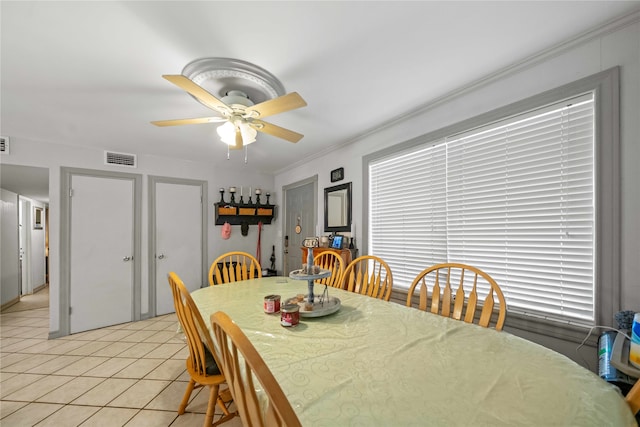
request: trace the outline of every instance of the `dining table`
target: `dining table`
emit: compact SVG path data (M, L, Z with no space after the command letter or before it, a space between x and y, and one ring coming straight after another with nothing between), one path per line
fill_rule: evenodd
M192 292L192 296L211 333L210 316L217 311L226 312L243 331L262 357L285 393L303 426L636 426L635 418L619 391L600 377L559 353L509 333L462 322L398 304L331 287L327 291L330 297L339 301L339 309L325 315L301 315L299 324L293 327L282 326L280 313L264 313L265 296L280 295L282 301L307 293L307 283L287 277L267 277L206 287ZM314 291L318 296L325 292L324 285L315 284Z

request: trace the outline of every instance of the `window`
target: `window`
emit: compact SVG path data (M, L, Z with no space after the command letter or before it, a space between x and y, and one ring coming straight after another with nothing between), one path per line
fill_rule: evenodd
M558 90L553 94L559 102L548 103L549 93L518 105L527 108L514 115L513 106L474 120L424 137L394 149L365 157L367 204L367 251L386 260L393 272L395 289L406 289L423 268L441 262L461 262L480 267L496 279L505 294L510 312L567 324L594 325L610 307L606 305L617 292L614 284L602 284L600 276L605 273L601 256L603 245L610 245L616 238L603 236L601 223L615 222L610 210L597 208L604 198L597 194L598 184L615 185L616 179L602 180L598 175L612 174L612 165L602 160L602 150L617 152L617 145L602 136L602 132L609 124L600 126L596 111L608 103L597 101L604 92L597 88L577 94L566 99L558 96L566 91Z

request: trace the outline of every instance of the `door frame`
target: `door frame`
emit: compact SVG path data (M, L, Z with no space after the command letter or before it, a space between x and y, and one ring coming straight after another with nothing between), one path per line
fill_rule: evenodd
M314 225L315 223L314 232L317 228L318 222L318 176L317 174L307 178L290 184L285 185L282 187L283 197L282 207L283 212L281 224L282 230L281 255L283 262L282 269L284 273L285 269L286 258L285 250L287 249L284 244L284 240L287 235L286 223L287 219L287 201L288 191L298 187L310 184L313 184L313 206L310 208L313 209Z
M142 193L142 175L121 172L65 167L61 167L60 228L60 259L59 330L49 334L50 339L69 335L71 330L70 319L70 297L71 249L70 245L71 221L71 183L73 176L83 176L99 178L120 179L133 181L133 205L134 209L133 238L133 256L134 256L132 317L133 321L140 320L141 294L141 270L142 258L141 243L142 203L141 199Z
M207 244L208 228L208 181L158 176L150 176L148 178L148 208L149 216L148 233L149 239L148 253L149 261L148 265L149 287L149 311L145 313L144 318L154 317L156 313L156 255L155 251L156 245L156 235L155 231L156 227L156 184L162 183L171 184L200 186L201 195L202 219L201 249L202 265L201 278L201 287L205 282L209 269L208 262L208 248Z
M31 277L31 233L32 229L31 214L33 207L30 199L18 195L19 227L19 236L18 243L19 249L22 253L19 256L20 267L19 278L19 286L20 288L19 297L33 293L33 289Z

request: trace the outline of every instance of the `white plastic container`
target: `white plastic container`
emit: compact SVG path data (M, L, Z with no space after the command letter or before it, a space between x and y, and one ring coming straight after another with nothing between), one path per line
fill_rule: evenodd
M634 367L640 368L640 313L635 313L634 317L631 334L631 339L629 355L629 361Z

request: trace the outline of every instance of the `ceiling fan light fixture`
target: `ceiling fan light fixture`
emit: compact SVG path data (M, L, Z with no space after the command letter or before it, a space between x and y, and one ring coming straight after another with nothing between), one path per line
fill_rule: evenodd
M256 141L257 131L246 123L244 123L240 126L241 136L242 134L243 143L245 146L252 143Z
M230 122L226 122L219 126L218 126L216 130L222 141L223 142L228 145L235 145L235 133L236 133L234 124Z
M216 130L221 139L221 141L228 145L232 146L236 146L236 125L239 127L244 146L252 143L256 141L257 131L247 124L242 122L238 123L233 123L229 121L219 126L218 126Z

